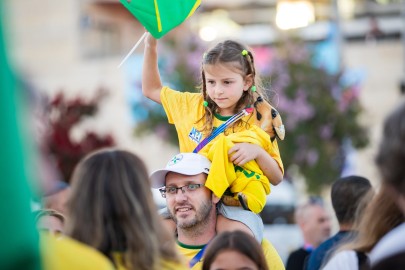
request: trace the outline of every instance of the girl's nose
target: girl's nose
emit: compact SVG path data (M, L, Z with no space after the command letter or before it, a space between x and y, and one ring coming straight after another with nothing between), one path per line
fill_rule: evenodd
M222 87L218 86L216 86L215 91L215 93L220 94L224 93L223 92Z

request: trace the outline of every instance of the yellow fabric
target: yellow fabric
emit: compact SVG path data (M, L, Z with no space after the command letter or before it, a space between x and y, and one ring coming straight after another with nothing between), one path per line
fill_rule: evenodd
M268 134L256 126L251 126L249 130L242 131L228 135L220 134L214 142L210 143L199 152L208 157L212 162L211 168L205 186L212 190L216 196L220 198L228 187L230 187L231 192L235 194L242 192L246 197L247 204L250 210L256 213L261 212L266 202L266 197L270 192L270 184L268 178L265 176L255 160L251 160L242 167L236 166L229 160L228 151L235 143L244 142L256 144L267 150Z
M70 270L74 269L83 270L89 269L90 270L96 269L101 270L110 270L114 269L113 265L108 258L98 251L88 246L68 237L64 236L58 238L48 233L42 233L40 236L40 244L42 261L44 270Z
M160 268L158 269L167 270L184 270L189 269L189 268L182 264L180 264L168 261L161 261Z
M174 124L178 135L180 152L192 152L201 140L202 141L205 137L199 130L202 130L202 121L198 121L203 118L204 114L203 98L201 93L180 92L163 86L160 96L162 104L170 124ZM264 148L276 161L284 174L284 167L280 155L277 140L271 142L269 138ZM246 130L245 125L241 126L235 127L226 130L227 135L237 132ZM249 127L255 126L255 119L250 116L245 116L242 120L248 123ZM214 117L213 122L213 127L215 128L220 126L224 121ZM216 137L213 142L218 139Z
M185 270L189 268L184 265L186 264L182 264L171 261L165 260L161 260L159 266L156 268L159 270ZM116 265L116 269L119 270L127 270L124 265L122 255L122 253L117 252L113 254L113 258Z
M194 247L187 248L182 246L177 243L177 247L181 255L182 254L185 258L188 266L189 264L189 263L194 257L201 249L202 248L200 245L200 248ZM195 264L192 268L188 268L194 270L198 270L202 269L202 260L201 260Z
M274 247L267 239L263 239L262 243L262 247L269 269L274 270L285 270L284 264L283 263L278 253ZM187 259L189 261L199 252L201 248L194 248L190 247L190 248L183 247L178 244L177 246L180 253L184 255ZM190 269L194 270L201 270L202 268L202 261L199 261L199 262L195 264L193 268Z
M277 251L271 243L271 242L266 239L263 239L262 243L262 247L269 269L274 270L285 270L285 267L282 260Z
M246 197L247 204L250 210L256 213L261 212L266 202L266 197L270 192L270 184L268 179L254 160L250 161L241 168L229 162L228 151L235 143L247 142L259 145L264 149L275 159L284 174L284 170L279 151L277 141L271 142L269 135L255 124L250 116L247 116L242 119L250 124L243 127L233 128L226 131L226 137L224 133L219 135L202 149L198 152L204 155L211 160L212 163L210 171L215 173L210 173L206 182L206 186L214 192L217 197L222 197L225 190L229 187L232 193L236 194L241 191ZM167 115L169 123L174 124L176 128L181 152L192 152L197 145L205 137L198 130L202 130L202 119L204 114L203 99L201 94L197 93L183 93L164 87L161 92L161 97L162 103ZM224 121L214 118L214 127L221 125Z
M171 89L167 87L164 87L161 92L161 99L163 107L165 110L169 123L174 124L178 135L180 152L192 152L199 142L203 139L203 134L197 130L201 130L202 124L196 122L203 117L204 109L202 102L203 102L202 94L196 93L182 93ZM194 127L195 132L192 131Z

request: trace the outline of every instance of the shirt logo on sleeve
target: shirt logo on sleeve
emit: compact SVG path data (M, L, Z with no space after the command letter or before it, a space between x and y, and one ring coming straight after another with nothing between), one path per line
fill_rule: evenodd
M202 137L202 133L195 128L193 127L189 134L189 138L193 141L197 143L199 143L201 141Z

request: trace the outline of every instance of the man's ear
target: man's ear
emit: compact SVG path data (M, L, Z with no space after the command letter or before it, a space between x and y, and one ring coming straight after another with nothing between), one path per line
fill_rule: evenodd
M253 76L254 75L250 74L246 76L244 80L244 91L246 91L250 89L253 84Z
M212 200L214 204L217 204L220 200L221 199L217 197L214 193L213 191L212 194Z

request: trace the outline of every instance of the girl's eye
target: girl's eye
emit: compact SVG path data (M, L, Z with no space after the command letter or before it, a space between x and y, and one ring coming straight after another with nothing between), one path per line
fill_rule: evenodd
M214 81L208 80L210 81L207 81L208 84L214 84Z

